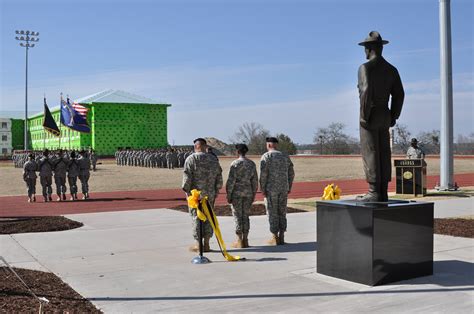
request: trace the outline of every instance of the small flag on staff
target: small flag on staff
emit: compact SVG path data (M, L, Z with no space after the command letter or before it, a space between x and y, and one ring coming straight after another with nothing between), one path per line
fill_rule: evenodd
M43 126L45 130L52 134L56 136L60 136L60 131L48 107L46 102L46 98L44 98L44 115Z

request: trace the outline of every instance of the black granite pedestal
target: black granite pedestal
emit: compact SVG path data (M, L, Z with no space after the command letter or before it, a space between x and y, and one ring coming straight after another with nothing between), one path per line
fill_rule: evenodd
M317 201L317 272L326 275L372 286L384 284L433 274L433 203L419 202L397 201L367 203L354 200L345 201Z

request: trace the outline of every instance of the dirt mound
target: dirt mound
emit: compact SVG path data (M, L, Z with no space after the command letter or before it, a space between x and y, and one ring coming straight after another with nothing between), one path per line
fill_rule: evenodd
M205 139L208 145L212 147L218 156L219 155L226 155L228 156L233 154L233 146L213 137L206 137Z

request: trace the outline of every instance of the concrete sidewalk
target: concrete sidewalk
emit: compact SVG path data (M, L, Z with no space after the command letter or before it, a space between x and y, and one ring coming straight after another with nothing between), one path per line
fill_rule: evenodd
M264 244L269 235L267 217L251 217L250 248L231 252L248 258L246 262L226 262L218 251L206 254L214 263L205 265L192 265L190 261L194 255L186 250L192 242L190 227L190 218L187 214L165 209L150 210L71 215L69 218L83 222L85 226L79 229L61 232L0 236L1 255L16 266L54 272L81 294L92 301L97 306L108 313L125 312L183 311L228 312L398 312L447 312L451 313L472 312L474 293L474 239L435 235L434 264L435 275L378 287L370 287L320 275L315 272L317 246L316 239L316 213L288 214L287 246L269 247ZM232 217L220 217L219 220L227 245L234 239ZM439 208L449 208L449 203L443 203ZM210 246L217 249L215 240ZM472 206L467 212L473 213ZM460 205L453 202L453 207Z

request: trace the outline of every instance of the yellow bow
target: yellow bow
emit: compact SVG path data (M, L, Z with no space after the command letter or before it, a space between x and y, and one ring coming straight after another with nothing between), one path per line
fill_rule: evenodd
M324 200L339 200L342 193L342 191L338 186L333 184L330 184L325 187L322 198Z

